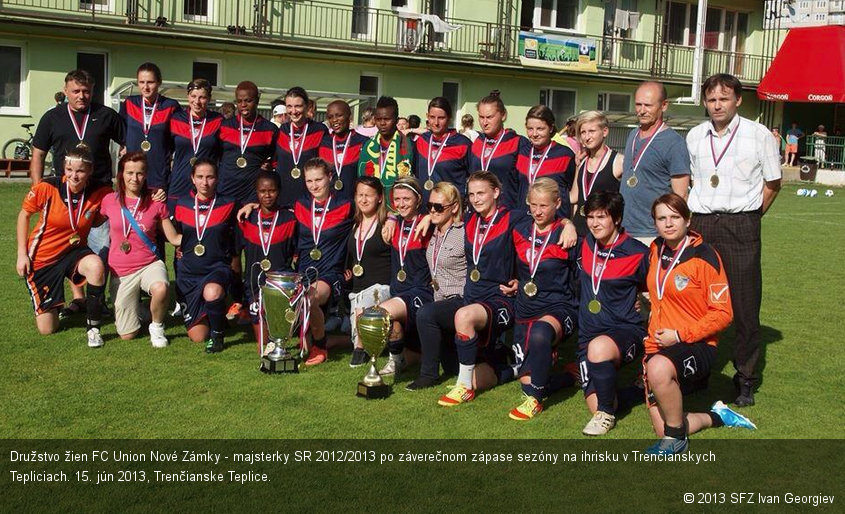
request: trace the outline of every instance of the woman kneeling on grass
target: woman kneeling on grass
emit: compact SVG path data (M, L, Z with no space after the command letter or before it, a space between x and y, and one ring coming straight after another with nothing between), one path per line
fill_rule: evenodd
M151 296L150 305L151 322L149 326L150 339L153 347L162 348L168 345L163 323L168 299L168 279L166 265L157 255L156 243L160 227L171 244L178 247L182 239L168 217L165 203L152 200L151 192L147 186L147 158L143 152L131 152L124 155L118 163L117 182L117 191L106 196L102 204L102 215L109 219L110 240L115 242L113 250L109 253L108 264L113 277L111 282L112 294L115 305L115 324L118 333L123 340L134 339L140 328L140 294L142 289Z
M38 331L45 335L57 331L59 323L58 311L64 304L64 279L68 278L73 285L82 286L87 282L86 310L87 314L87 342L89 347L98 348L104 345L99 328L101 323L105 274L102 260L89 249L86 240L91 227L101 222L99 211L103 197L112 191L110 187L88 184L92 174L92 158L87 150L78 147L67 151L64 163L64 176L48 178L33 186L24 200L17 221L17 273L25 278L35 311ZM39 213L38 223L27 238L27 232L31 215Z
M756 429L755 425L745 417L733 411L720 401L716 401L708 413L683 413L683 395L706 387L715 358L719 332L729 325L733 316L728 282L720 256L712 247L704 243L700 235L689 231L691 213L684 199L672 192L657 198L652 207L652 214L659 237L650 246L648 289L652 305L647 336L645 340L644 378L646 399L654 430L661 439L646 451L655 454L672 454L685 452L688 448L687 435L712 427L726 426Z

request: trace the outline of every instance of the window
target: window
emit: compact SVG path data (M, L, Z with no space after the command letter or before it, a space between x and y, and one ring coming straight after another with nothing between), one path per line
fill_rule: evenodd
M741 52L745 50L745 40L748 34L748 14L711 7L707 9L705 24L704 47L708 49ZM667 24L663 41L670 44L695 46L697 21L697 5L679 2L668 2L666 8L666 20Z
M403 7L407 7L408 3L408 0L391 0L391 7L394 8Z
M362 98L359 105L359 123L361 122L360 117L363 110L368 107L374 108L380 95L380 77L375 75L361 75L359 81L359 94L368 98Z
M4 44L0 44L0 114L26 114L25 110L24 81L25 74L24 50L22 46Z
M630 112L630 104L631 96L630 94L616 93L599 93L598 97L597 108L598 110L606 112Z
M184 0L183 7L183 14L186 20L200 20L208 18L210 15L210 4L212 0Z
M213 87L221 84L220 75L220 63L217 61L212 61L193 61L192 77L195 79L198 78L202 78L209 81Z
M556 124L562 127L566 120L575 113L575 105L576 95L575 91L570 90L554 89L549 88L540 90L540 98L538 102L551 108L555 116Z
M79 5L79 10L102 12L114 12L113 0L80 0Z
M455 128L456 119L459 118L458 113L460 106L459 102L460 92L460 83L456 81L444 81L442 85L442 96L449 101L453 109L453 116L451 121L450 128Z
M429 14L435 15L445 21L447 17L447 0L429 0ZM445 34L440 32L435 32L431 26L429 26L431 37L430 41L441 44L444 43L445 38Z
M704 40L704 48L717 50L721 49L720 41L722 22L722 10L715 8L708 8L706 14Z
M369 36L369 0L353 0L352 23L352 33L353 37Z
M538 27L569 30L576 30L579 13L579 0L535 0L534 19L534 26Z

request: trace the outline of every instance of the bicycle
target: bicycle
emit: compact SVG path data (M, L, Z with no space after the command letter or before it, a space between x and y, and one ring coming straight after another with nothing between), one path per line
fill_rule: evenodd
M36 124L23 124L20 126L27 131L28 139L18 138L13 138L9 140L3 145L2 152L3 159L29 160L33 157L32 144L34 135L31 129ZM45 158L44 168L49 170L52 166L51 157L52 152L49 152Z

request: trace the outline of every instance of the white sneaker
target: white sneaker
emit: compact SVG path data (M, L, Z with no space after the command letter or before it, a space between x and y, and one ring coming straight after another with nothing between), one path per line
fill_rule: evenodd
M89 348L100 348L104 346L104 342L100 333L99 328L93 327L87 330L87 343Z
M148 327L150 336L151 343L154 348L164 348L168 346L169 342L165 334L164 328L163 324L159 323L151 322Z
M597 411L590 421L586 425L582 431L583 435L598 436L607 434L611 429L615 427L616 421L615 416L601 411Z
M379 375L385 376L394 375L400 372L405 369L406 365L406 361L402 355L397 356L391 355L389 360L385 366L379 371Z

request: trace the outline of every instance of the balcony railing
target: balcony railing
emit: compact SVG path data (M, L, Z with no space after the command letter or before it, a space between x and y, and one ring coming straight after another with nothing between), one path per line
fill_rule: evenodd
M328 47L376 51L382 53L426 55L445 58L514 64L519 62L517 50L519 27L488 22L457 19L444 20L462 28L447 34L436 32L432 25L391 10L360 8L311 0L0 0L0 12L63 20L89 21L103 25L129 25L163 31L224 35L299 44L312 48ZM659 76L670 79L691 79L693 63L693 48L675 45L660 46L648 42L593 36L597 44L598 66L601 73L643 77ZM771 60L758 55L706 50L704 56L704 75L720 72L732 73L750 85L758 84ZM659 66L653 66L656 51L662 61Z

